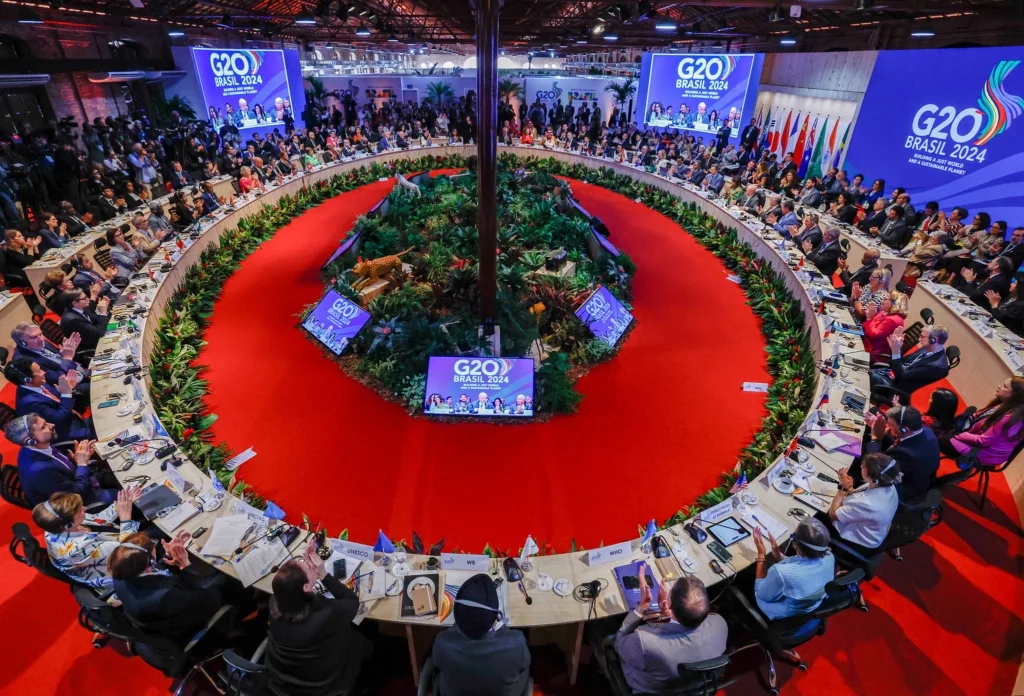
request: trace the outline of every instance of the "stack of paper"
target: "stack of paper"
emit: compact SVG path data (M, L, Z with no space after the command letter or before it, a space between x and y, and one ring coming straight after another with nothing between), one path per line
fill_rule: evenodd
M206 556L218 556L227 558L233 554L240 545L242 539L252 524L247 515L228 515L217 519L214 523L208 539L202 550L202 554Z

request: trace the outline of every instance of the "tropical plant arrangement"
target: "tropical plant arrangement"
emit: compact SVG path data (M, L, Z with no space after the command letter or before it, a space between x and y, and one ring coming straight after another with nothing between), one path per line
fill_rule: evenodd
M261 497L224 467L231 453L224 443L215 444L209 429L217 418L205 406L206 387L200 353L214 303L228 278L244 258L296 216L334 196L396 173L465 167L467 161L460 156L430 157L365 167L300 190L240 222L235 229L221 236L219 245L211 245L200 256L199 262L190 268L165 309L156 332L150 368L152 398L162 423L191 460L258 507L263 505ZM670 194L607 169L504 154L499 158L507 172L524 167L540 179L542 174L585 180L640 202L676 221L739 276L753 312L760 318L772 380L766 405L768 411L761 428L730 471L723 473L720 484L664 521L664 525L675 524L725 499L738 477L754 478L786 450L810 409L815 389L816 368L802 309L770 264L759 259L751 247L738 239L735 229L722 230L712 217ZM437 261L430 285L453 270ZM539 541L540 554L557 553L554 545ZM539 371L561 369L565 366L546 361ZM487 545L485 553L505 553ZM414 289L399 295L403 302ZM581 550L573 539L570 550ZM470 205L473 197L458 204Z
M479 333L478 250L476 176L471 172L451 177L441 176L423 181L418 196L397 185L390 195L386 214L375 218L360 217L349 234L359 236L361 257L373 259L400 253L412 271L395 270L389 278L393 287L365 304L372 322L350 342L351 354L337 358L324 347L324 354L337 361L344 370L387 398L401 402L413 416L422 414L428 358L432 356L490 355ZM624 338L612 347L595 337L575 313L600 285L629 307L634 264L626 254L596 262L586 254L591 231L589 221L575 212L567 201L569 185L542 171L517 175L515 170L501 165L498 175L498 315L495 322L500 326L501 357L535 357L541 360L536 376L537 404L535 421L575 410L581 398L572 385L594 365L614 357ZM325 268L327 287L361 304L351 271L352 261L343 257ZM565 250L568 263L558 275L543 270L547 256L555 250ZM504 422L522 424L532 421L510 420Z

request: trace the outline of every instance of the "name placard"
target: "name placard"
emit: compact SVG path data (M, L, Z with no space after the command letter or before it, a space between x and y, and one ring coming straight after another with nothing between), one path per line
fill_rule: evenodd
M346 540L332 539L331 543L334 549L347 556L367 562L372 562L374 559L374 551L371 545L360 544L352 542Z
M732 500L728 499L716 505L701 512L700 516L702 521L712 523L719 521L730 515L733 511Z
M621 543L590 550L588 553L588 564L592 566L606 564L615 561L621 561L630 557L632 553L631 541L626 541Z
M467 570L483 572L488 572L491 559L487 554L469 554L441 553L440 558L441 568L445 570Z

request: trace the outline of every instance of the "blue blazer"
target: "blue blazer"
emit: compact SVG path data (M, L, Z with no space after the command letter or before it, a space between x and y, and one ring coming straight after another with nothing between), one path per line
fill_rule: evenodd
M789 235L788 226L795 225L799 225L799 219L795 212L791 211L785 215L772 227L777 231L787 236Z
M868 443L864 453L883 451L898 462L902 475L902 480L896 487L900 501L911 501L921 497L928 491L932 484L939 466L941 454L937 438L929 428L925 427L919 434L894 444L887 436L882 442L874 441Z
M56 426L57 440L61 441L71 439L87 439L92 437L91 429L73 413L73 396L61 397L55 388L45 384L42 388L59 397L57 402L20 385L16 388L16 415L21 416L35 413Z
M73 360L64 359L59 353L45 348L43 353L34 351L22 346L16 346L12 359L26 358L36 362L45 373L47 383L56 385L60 376L71 370L79 370L84 375L87 371Z
M33 506L45 501L56 492L79 493L87 505L97 499L91 485L89 467L75 466L72 460L71 467L60 461L37 450L27 447L23 447L19 450L17 467L20 483L27 498Z

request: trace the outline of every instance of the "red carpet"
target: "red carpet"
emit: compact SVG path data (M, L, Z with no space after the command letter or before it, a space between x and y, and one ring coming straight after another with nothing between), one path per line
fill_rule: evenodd
M844 696L864 694L950 696L1008 696L1012 691L1024 644L1024 541L1015 506L1003 476L995 476L990 491L990 505L980 514L973 502L973 483L947 493L944 524L930 531L923 540L904 549L905 562L884 561L878 578L865 588L871 613L847 612L829 622L827 634L798 649L811 669L804 673L778 663L783 694ZM167 693L171 682L137 659L127 659L110 647L97 651L90 646L90 635L76 624L77 608L66 587L13 562L9 554L0 551L0 622L9 630L0 672L0 695L67 696L82 694L153 696ZM324 446L315 461L331 461L339 492L327 505L341 521L359 518L350 508L361 491L349 485L353 470L378 469L390 462L406 477L411 468L387 448L359 465L342 446L327 444L343 428L277 426L276 411L254 386L250 403L267 411L251 415L263 429L299 444L309 437L323 438ZM285 401L311 417L331 398L318 395L329 384L312 366L322 356L302 352L304 369L267 374L268 385L301 383ZM577 185L586 205L605 220L616 203L637 223L636 241L625 242L628 233L615 228L617 240L646 266L640 235L661 236L639 207ZM637 455L624 457L618 469L629 471L654 466L645 459L652 446L646 441L681 435L643 427L624 404L618 408L632 429L596 430L633 441ZM587 663L581 669L581 685L574 690L566 688L562 668L543 667L536 658L537 693L606 696ZM369 207L378 194L350 193L342 206L327 205L308 214L331 226L329 242L306 250L311 260L336 241L351 220L340 220L347 206ZM758 653L750 651L736 660L740 681L725 693L743 696L765 694L752 670L760 665ZM257 447L260 455L242 467L250 480L273 463L295 467L278 473L280 479L295 476L308 462L299 456L272 457ZM687 392L688 399L668 398L681 420L700 408L712 408L721 389ZM406 418L404 428L384 432L383 445L405 454L428 437L408 434L420 425ZM250 316L256 317L278 303L272 290L279 276L267 267L266 280L250 297ZM526 489L527 497L565 500L575 488L553 470L550 481ZM307 480L300 483L295 505L288 508L293 516L329 498L322 484ZM466 459L519 464L500 448L472 450L453 440L446 451ZM632 349L654 352L645 334L651 302L637 301L637 315L643 320L619 360ZM14 521L29 521L29 513L0 502L0 539L6 547ZM603 382L624 367L613 363L592 374L582 385L593 401ZM616 480L607 475L607 488L632 497L639 488L635 475ZM249 356L279 344L286 332L299 331L286 322L280 337L261 343L237 344ZM405 515L418 522L429 509L409 510L377 499L389 516ZM577 470L582 460L576 445L551 467ZM509 490L487 488L472 497L512 501ZM414 693L408 679L396 679L385 695ZM601 525L612 513L602 508L586 515L586 525ZM718 317L707 303L714 293L702 291L679 299L705 302L709 317ZM540 441L533 428L490 427L484 433L509 430ZM0 437L0 451L6 464L15 461L16 449ZM301 277L312 293L304 302L315 300L320 288L313 274ZM493 504L487 517L489 530L505 529ZM637 292L653 293L657 285L640 273ZM698 457L671 458L684 473ZM371 398L359 402L376 416L393 408L376 408ZM238 366L255 385L261 378L259 370ZM556 512L549 506L535 509L579 520L579 513ZM13 389L0 391L0 402L13 403ZM458 434L473 443L477 437L469 426ZM239 450L258 440L236 441L222 433ZM649 482L646 487L677 485L671 480ZM913 405L924 408L928 394L919 394ZM400 476L388 476L388 488L394 488ZM299 351L305 340L286 346ZM527 488L509 484L512 492ZM580 416L560 419L569 424ZM724 346L732 337L719 337ZM475 520L465 526L483 526Z
M543 425L500 426L484 423L444 424L415 419L343 374L297 327L296 312L321 296L317 269L355 219L392 187L380 182L337 198L301 216L248 258L228 282L216 305L201 362L209 366L210 408L219 415L215 434L238 452L252 446L259 455L241 467L241 476L298 520L301 512L337 533L347 526L356 541L372 541L380 527L395 538L409 537L414 529L428 542L446 536L449 546L478 552L487 541L501 548L518 548L528 533L567 551L572 537L588 547L634 535L637 523L666 518L715 484L720 472L729 469L762 420L764 394L741 392L741 382L768 380L760 331L740 288L727 280L724 267L678 227L659 214L597 187L574 183L582 204L608 224L616 244L632 254L639 268L635 284L636 327L618 358L592 371L578 386L586 397L577 415L558 417Z

